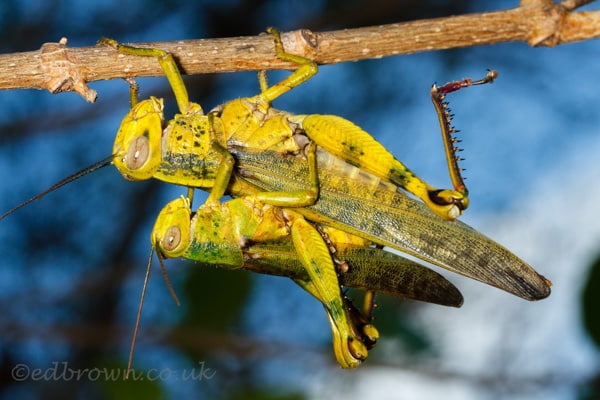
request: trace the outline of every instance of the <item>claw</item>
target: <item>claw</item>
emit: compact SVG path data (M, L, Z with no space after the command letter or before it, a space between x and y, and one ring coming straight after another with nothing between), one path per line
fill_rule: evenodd
M362 333L367 341L368 339L368 343L367 347L370 348L374 347L380 335L377 329L374 325L370 324L367 324L362 327Z
M361 342L357 340L353 340L349 337L348 344L348 348L350 352L356 360L360 360L361 362L366 359L368 355L368 351L365 345Z
M344 334L337 325L329 312L327 314L332 329L333 337L333 343L334 353L339 364L343 368L349 369L358 367L368 356L368 351L366 346L359 340L350 336L351 329L346 329L349 327L345 327L344 331L348 331L348 333Z
M331 311L326 308L327 315L332 328L334 353L339 364L344 368L357 368L368 356L368 350L374 347L379 337L379 333L375 326L369 322L372 318L366 316L357 309L352 303L348 297L343 296L345 319L337 318L340 324L336 323L336 318L333 318Z
M468 208L469 204L469 198L463 193L454 190L450 190L436 190L428 192L430 202L428 205L433 212L441 218L445 220L454 220L460 216L464 210Z

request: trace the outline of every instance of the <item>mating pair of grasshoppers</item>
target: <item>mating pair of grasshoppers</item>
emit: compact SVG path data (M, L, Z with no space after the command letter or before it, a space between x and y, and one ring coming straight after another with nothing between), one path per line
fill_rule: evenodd
M432 97L441 125L453 190L438 190L423 182L366 132L344 118L328 115L294 115L271 107L272 101L317 73L317 66L311 60L285 52L277 30L268 30L274 37L276 54L280 59L296 63L299 67L283 81L269 87L264 73L259 74L261 93L253 97L230 101L205 114L200 105L189 101L186 89L173 57L163 50L124 46L108 38L98 43L112 46L122 54L157 57L175 94L180 113L164 125L163 100L154 97L137 103L137 91L132 87L132 108L121 124L111 156L90 168L87 172L112 163L129 180L156 179L190 188L188 195L168 203L159 214L150 239L161 263L164 258L180 257L230 268L246 268L265 273L288 276L323 303L332 328L334 349L338 363L345 368L357 367L379 337L368 313L359 312L344 295L342 286L350 286L458 307L463 302L460 292L442 276L418 264L380 249L387 246L502 289L529 300L542 299L550 294L549 282L508 250L456 219L468 205L467 190L462 180L444 96L463 87L492 81L496 75L492 71L481 81L464 80L432 88ZM211 191L205 203L192 213L191 200L195 187ZM82 174L77 174L52 187L59 187ZM234 196L233 200L220 203L223 194ZM400 188L417 196L422 202L411 199Z

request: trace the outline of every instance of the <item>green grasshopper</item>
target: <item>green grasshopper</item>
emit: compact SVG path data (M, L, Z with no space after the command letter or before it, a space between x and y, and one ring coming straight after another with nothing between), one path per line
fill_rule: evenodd
M210 199L192 215L189 199L182 197L167 204L157 218L151 237L152 247L156 249L159 259L181 257L203 263L228 268L248 268L255 259L260 263L259 272L288 276L324 304L333 332L334 352L339 364L345 368L356 368L367 356L369 348L373 346L378 336L376 329L369 323L370 319L357 312L340 291L340 282L352 286L363 286L369 290L385 291L386 280L378 279L368 282L360 277L369 270L381 270L381 260L388 260L386 267L392 267L400 275L409 279L393 287L392 294L421 299L430 299L433 292L440 292L442 301L450 305L460 305L463 297L452 285L439 275L417 264L379 249L368 248L363 241L327 227L320 231L293 210L264 204L254 196L246 196L222 203ZM350 262L345 272L337 272L328 245L323 238L324 233L339 251L337 257L349 257ZM360 254L368 255L371 265L362 269L356 265ZM426 285L427 289L415 293L414 283L418 285ZM275 249L278 256L272 259ZM350 248L357 253L349 253Z

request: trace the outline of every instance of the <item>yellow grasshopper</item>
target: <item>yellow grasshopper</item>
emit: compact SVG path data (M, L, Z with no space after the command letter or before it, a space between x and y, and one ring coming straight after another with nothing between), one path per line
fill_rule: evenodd
M285 52L278 31L269 29L275 40L277 58L297 64L298 68L284 80L269 87L264 74L259 75L261 93L253 97L236 99L219 106L206 115L200 105L189 101L187 91L172 55L160 49L129 47L107 38L101 39L98 43L113 46L122 54L156 57L173 89L180 112L163 128L163 100L152 97L136 104L122 122L113 147L114 164L125 177L134 180L154 178L171 183L207 189L212 188L218 173L232 173L227 170L234 161L226 150L233 145L254 149L274 150L284 154L299 154L310 140L333 155L359 168L407 190L422 200L442 219L455 220L468 206L467 190L461 177L452 135L453 131L448 122L448 115L443 98L446 93L457 90L461 87L493 81L497 74L493 71L480 81L467 80L446 85L441 89L433 86L432 95L442 126L447 159L454 190L442 190L434 188L419 178L365 131L346 119L331 115L295 115L270 107L273 100L317 74L318 66L311 60ZM315 203L315 194L299 201L297 206ZM194 163L188 162L192 156Z
M254 260L260 263L259 272L289 276L303 288L323 303L330 322L333 334L334 351L339 364L345 368L354 368L367 357L367 351L375 342L378 336L376 329L368 322L371 318L357 320L356 313L340 291L340 283L328 245L323 238L324 231L338 251L337 257L348 257L349 264L346 272L339 272L341 284L386 292L385 286L395 279L377 279L368 282L357 277L371 269L381 269L380 260L388 259L387 267L392 267L399 276L409 278L400 285L394 285L391 294L420 299L430 299L433 292L439 292L445 304L459 306L462 302L462 296L452 285L439 275L417 264L379 249L369 249L364 241L327 227L320 231L293 210L264 204L254 196L247 196L221 203L210 198L192 215L191 206L188 198L182 197L167 204L159 214L151 236L152 246L156 249L159 259L181 257L203 263L228 268L248 268ZM362 269L356 265L358 255L369 251L371 265ZM415 284L426 285L426 289L416 295L413 288ZM286 257L273 259L274 249L280 254L284 251ZM297 265L293 274L289 262ZM350 248L359 253L349 253Z

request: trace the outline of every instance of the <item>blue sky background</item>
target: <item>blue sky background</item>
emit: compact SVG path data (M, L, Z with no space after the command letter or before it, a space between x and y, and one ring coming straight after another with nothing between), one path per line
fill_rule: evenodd
M218 372L212 380L185 382L168 379L144 386L150 398L157 395L233 398L238 391L247 390L320 398L503 399L581 399L590 389L589 383L598 373L598 354L581 321L581 295L590 265L600 252L599 196L600 148L598 101L598 40L546 49L511 43L323 66L315 78L274 102L276 107L295 113L326 113L342 115L368 130L415 172L434 185L446 188L448 180L436 116L429 98L429 85L470 76L480 78L488 67L500 71L494 85L469 89L449 97L462 143L471 206L462 220L508 247L555 283L551 297L534 304L444 271L466 296L463 308L455 309L383 299L375 318L383 336L366 364L355 371L343 371L335 364L330 344L330 331L320 305L287 280L235 272L221 274L174 261L167 266L184 305L176 308L156 267L151 277L134 365L139 368L190 370L204 361ZM9 371L19 363L44 369L56 362L68 362L72 368L124 367L147 259L153 218L166 202L185 192L181 189L154 183L125 182L112 166L72 184L0 222L0 300L3 312L0 316L0 395L8 399L17 394L30 398L68 392L74 397L111 398L128 390L114 383L69 380L13 382ZM151 41L256 34L271 25L284 30L308 28L318 31L399 21L394 12L343 14L326 1L292 2L264 1L242 13L242 2L142 3L70 1L5 3L0 23L2 52L30 51L66 35L71 46L92 45L100 36L111 36L121 41ZM0 92L0 125L0 211L8 209L65 176L110 154L117 127L128 108L128 87L123 81L92 83L99 96L96 104L87 104L76 95L27 90ZM185 78L193 97L207 109L229 99L256 94L258 87L254 72ZM464 2L455 10L449 2L396 3L403 16L412 19L514 7L517 2ZM154 95L166 96L167 112L174 112L174 102L163 78L139 79L143 97ZM348 2L347 10L368 10L364 2ZM278 71L269 76L272 82L285 74Z

